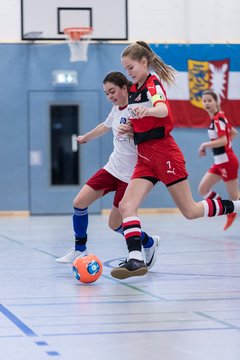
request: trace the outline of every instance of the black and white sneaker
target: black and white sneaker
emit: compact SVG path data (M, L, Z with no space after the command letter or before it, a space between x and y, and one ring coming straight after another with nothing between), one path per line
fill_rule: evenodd
M157 252L160 241L160 237L156 235L152 235L154 236L151 236L153 240L153 245L149 248L144 248L143 246L142 250L145 257L145 262L147 266L148 270L151 269L154 264L155 264L157 256Z
M146 264L142 261L135 259L129 259L119 264L119 267L113 268L111 272L112 277L119 279L124 279L135 276L141 276L146 274L148 270Z

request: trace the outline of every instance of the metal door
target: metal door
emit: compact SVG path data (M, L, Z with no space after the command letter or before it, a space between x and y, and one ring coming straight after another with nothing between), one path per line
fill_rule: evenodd
M84 183L100 166L100 143L98 139L88 143L77 147L76 138L78 134L87 132L98 124L100 116L99 111L99 93L92 91L53 91L41 92L37 91L29 93L29 135L30 177L30 210L31 214L63 214L72 213L72 201ZM91 206L90 212L99 212L101 208L99 201Z

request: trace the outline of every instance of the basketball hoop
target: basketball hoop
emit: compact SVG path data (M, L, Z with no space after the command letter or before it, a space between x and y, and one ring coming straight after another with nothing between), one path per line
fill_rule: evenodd
M65 34L67 38L70 51L70 60L71 62L82 61L87 61L88 59L88 47L90 40L90 36L93 30L91 27L76 27L74 28L65 28L64 30L64 34Z

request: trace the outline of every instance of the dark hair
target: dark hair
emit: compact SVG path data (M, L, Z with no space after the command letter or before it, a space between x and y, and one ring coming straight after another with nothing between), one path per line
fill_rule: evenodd
M107 83L105 82L110 82L117 86L119 86L121 89L125 84L127 87L128 90L132 85L132 82L129 80L127 78L123 73L117 71L113 71L109 73L104 77L103 84Z
M220 104L218 95L211 89L206 89L208 90L204 90L202 93L202 98L204 95L208 95L210 96L214 99L217 104L217 107L219 111L220 109Z
M204 90L202 93L202 97L204 95L208 95L212 96L214 100L218 103L219 103L219 100L217 94L211 89L206 89L208 90Z
M123 51L121 57L129 57L133 60L139 61L146 57L148 63L148 67L149 66L157 73L159 77L165 81L168 84L174 83L175 78L175 74L176 72L174 68L169 65L165 64L163 60L150 48L148 44L143 41L137 41L137 42L130 45Z

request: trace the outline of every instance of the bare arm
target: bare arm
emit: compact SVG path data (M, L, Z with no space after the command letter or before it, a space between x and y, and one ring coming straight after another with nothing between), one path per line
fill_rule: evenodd
M168 114L168 110L167 105L163 102L158 102L156 105L156 106L149 108L143 107L145 106L140 106L134 107L134 112L135 112L137 117L140 118L147 116L152 116L162 118L167 116Z
M146 116L152 116L162 118L167 116L168 114L168 109L165 103L163 102L158 102L155 107L149 108L146 107L141 105L139 106L134 107L132 110L134 114L134 116L138 118L142 118ZM128 133L130 137L133 137L133 130L131 129L130 122L126 122L128 123L124 125L120 125L118 131L119 134L124 134Z
M87 133L83 135L79 135L77 138L77 142L81 144L87 143L88 142L92 140L102 136L108 132L111 128L106 127L104 124L105 123L101 123L98 125L93 129Z
M223 136L217 139L212 141L204 142L200 145L198 152L199 152L199 156L203 156L206 155L206 149L209 148L215 148L225 146L227 143L228 142L227 137L226 135Z
M236 128L232 127L230 133L232 139L234 139L238 134L238 130L237 132Z

